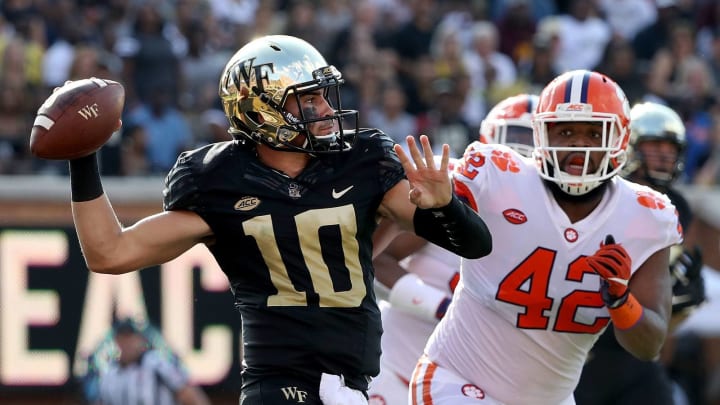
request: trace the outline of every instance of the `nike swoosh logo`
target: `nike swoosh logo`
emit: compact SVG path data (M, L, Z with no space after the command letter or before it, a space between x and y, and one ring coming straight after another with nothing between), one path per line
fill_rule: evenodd
M335 199L338 199L351 190L354 186L353 184L345 189L342 190L338 192L337 193L333 187L332 193L332 197Z

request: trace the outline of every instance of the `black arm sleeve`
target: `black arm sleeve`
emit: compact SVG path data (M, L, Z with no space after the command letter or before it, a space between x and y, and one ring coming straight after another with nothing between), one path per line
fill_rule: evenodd
M453 195L451 202L447 205L439 208L425 209L416 208L413 219L415 233L432 243L446 249L467 259L474 259L483 257L491 253L492 247L492 237L484 221L469 207Z

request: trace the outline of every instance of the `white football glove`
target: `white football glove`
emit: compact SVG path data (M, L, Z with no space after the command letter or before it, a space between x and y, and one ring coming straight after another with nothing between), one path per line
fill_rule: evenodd
M319 389L319 393L321 400L324 405L367 405L368 403L367 399L361 391L347 387L342 376L322 373Z

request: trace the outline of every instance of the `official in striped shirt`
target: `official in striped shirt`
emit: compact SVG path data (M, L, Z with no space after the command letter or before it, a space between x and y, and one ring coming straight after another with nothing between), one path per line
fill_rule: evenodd
M146 338L131 320L126 320L119 323L115 328L115 333L114 337L120 351L120 356L100 377L100 396L99 405L205 405L210 403L203 391L190 383L188 376L182 368L172 362L156 350L150 349Z

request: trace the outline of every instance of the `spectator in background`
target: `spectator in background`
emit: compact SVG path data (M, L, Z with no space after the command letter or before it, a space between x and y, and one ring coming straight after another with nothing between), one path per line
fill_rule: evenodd
M532 52L529 59L524 61L520 61L518 70L519 80L525 83L528 92L534 94L539 93L557 74L554 69L553 63L556 50L556 42L553 36L538 31L533 39L533 44Z
M676 0L655 0L657 11L657 17L655 22L638 31L633 40L633 47L639 61L647 63L652 59L658 50L666 46L670 40L670 31L672 26L678 21L679 17Z
M693 183L700 185L711 187L715 186L716 187L720 186L720 117L717 111L713 116L713 123L711 131L711 141L712 149L709 154L710 156L703 166L699 169L693 179Z
M228 131L229 127L229 123L222 109L211 108L203 111L200 118L201 126L197 132L193 131L194 134L199 134L196 138L196 142L198 146L220 142L230 141L232 138Z
M32 127L33 111L26 92L23 83L0 78L0 174L29 174L32 170L28 148L28 137Z
M150 102L152 89L162 84L168 91L169 103L178 105L179 86L182 81L179 66L179 58L186 53L186 44L178 37L176 28L167 22L156 6L150 3L144 3L138 7L132 31L129 35L118 39L114 51L123 58L123 70L122 79L125 85L126 95L126 104L131 107L137 102L144 103Z
M168 171L176 161L180 152L188 148L193 144L193 140L189 125L185 117L172 103L173 90L162 83L153 84L147 89L149 100L133 107L126 113L126 119L129 124L142 126L146 133L146 151L149 167L151 173L163 173Z
M271 34L281 32L285 22L285 14L277 12L279 0L263 0L257 7L255 11L254 24L242 27L243 35L236 35L238 42L242 42L241 38L254 38ZM229 35L216 27L213 30L218 31L217 35L225 38ZM214 24L217 20L213 19ZM227 44L227 41L222 42Z
M62 86L70 78L70 72L75 56L76 47L83 37L76 20L68 16L60 22L58 37L53 41L44 54L42 63L43 79L43 85L52 92L53 88Z
M401 76L409 74L412 74L412 65L423 58L427 58L430 54L430 45L438 22L437 5L435 1L431 0L408 0L412 15L411 19L400 27L393 35L393 47L400 58L400 62L398 66L398 72Z
M696 39L696 44L697 52L703 57L709 60L717 57L717 47L716 42L720 28L720 2L714 1L705 1L698 5L694 21L697 32Z
M202 20L192 20L187 26L188 54L180 60L180 73L182 80L179 104L184 112L199 112L211 107L217 98L217 79L230 55L228 51L217 49L212 46L207 28Z
M327 48L327 43L324 39L327 34L322 26L315 21L315 9L314 2L307 0L293 0L288 2L288 15L283 30L283 34L301 38L316 46L321 53L325 52Z
M501 17L497 22L499 41L499 45L498 50L502 53L511 57L516 66L520 61L528 59L532 51L532 43L533 37L536 31L536 21L532 14L531 5L529 0L513 0L508 2L507 7Z
M433 92L434 106L428 113L428 125L426 131L432 142L436 147L435 154L439 156L442 152L439 145L446 144L450 145L450 158L462 158L466 146L475 139L479 127L475 129L463 119L462 108L467 92L469 78L465 75L459 75L450 79L443 78L434 80L429 86Z
M599 0L598 3L599 10L609 25L613 33L613 37L627 41L631 41L639 31L656 21L657 15L657 10L653 0L634 1L632 0Z
M121 172L123 176L143 176L150 173L150 165L147 156L147 135L143 126L139 125L128 124L123 126L122 131L121 149L122 148Z
M717 26L709 37L707 48L707 52L701 52L701 56L706 60L711 70L715 83L720 83L720 25ZM720 2L718 8L720 11Z
M559 1L549 0L496 0L490 2L490 13L492 20L496 21L500 19L507 9L519 2L527 2L530 7L530 10L534 21L539 21L558 12L558 5Z
M47 46L46 40L45 23L40 14L27 11L19 14L14 23L15 32L14 37L21 41L22 47L23 72L22 73L23 81L34 91L42 89L42 62L45 50Z
M349 64L356 62L354 54L358 49L351 44L371 43L375 47L389 47L389 39L383 35L383 27L379 24L380 12L378 7L373 0L361 0L356 2L352 10L353 14L351 22L337 32L332 38L328 47L328 62L334 65L339 69L343 69Z
M481 21L474 24L472 30L472 41L470 49L464 54L464 64L468 70L470 80L468 93L463 106L463 117L466 122L473 127L478 128L487 111L488 103L492 105L500 100L488 100L487 95L490 91L509 87L514 84L517 78L517 69L511 58L498 50L499 40L497 28L491 21Z
M602 64L598 70L615 79L618 84L625 92L629 102L632 105L642 101L647 92L645 81L645 76L640 72L632 46L627 40L618 37L613 39L606 48Z
M678 22L670 28L668 43L656 51L651 61L647 82L648 89L652 94L669 102L673 102L685 97L688 90L687 85L688 69L694 70L693 66L706 63L700 56L695 53L694 28L686 22Z
M322 0L315 3L315 24L323 28L324 32L324 37L335 37L337 33L349 26L355 24L353 17L353 9L360 6L353 3L362 3L362 1L351 2L344 0ZM327 53L327 41L323 40L324 49Z
M557 17L559 46L555 61L555 71L564 72L576 69L595 69L601 62L604 50L613 35L608 23L598 16L592 0L571 0L569 14L564 14Z
M369 111L367 122L369 127L382 128L384 133L396 142L406 147L405 140L407 136L416 134L417 128L415 117L405 111L406 103L406 97L404 91L399 85L392 83L382 88L381 100L380 104Z
M446 25L441 25L436 31L433 37L431 45L431 56L435 65L435 73L437 78L451 78L460 74L466 74L467 70L464 59L464 48L461 35L456 28Z
M202 389L192 384L181 364L151 348L142 328L129 318L117 323L113 329L114 340L118 350L118 356L99 377L99 395L94 405L117 405L140 404L167 405L205 405L210 403Z

